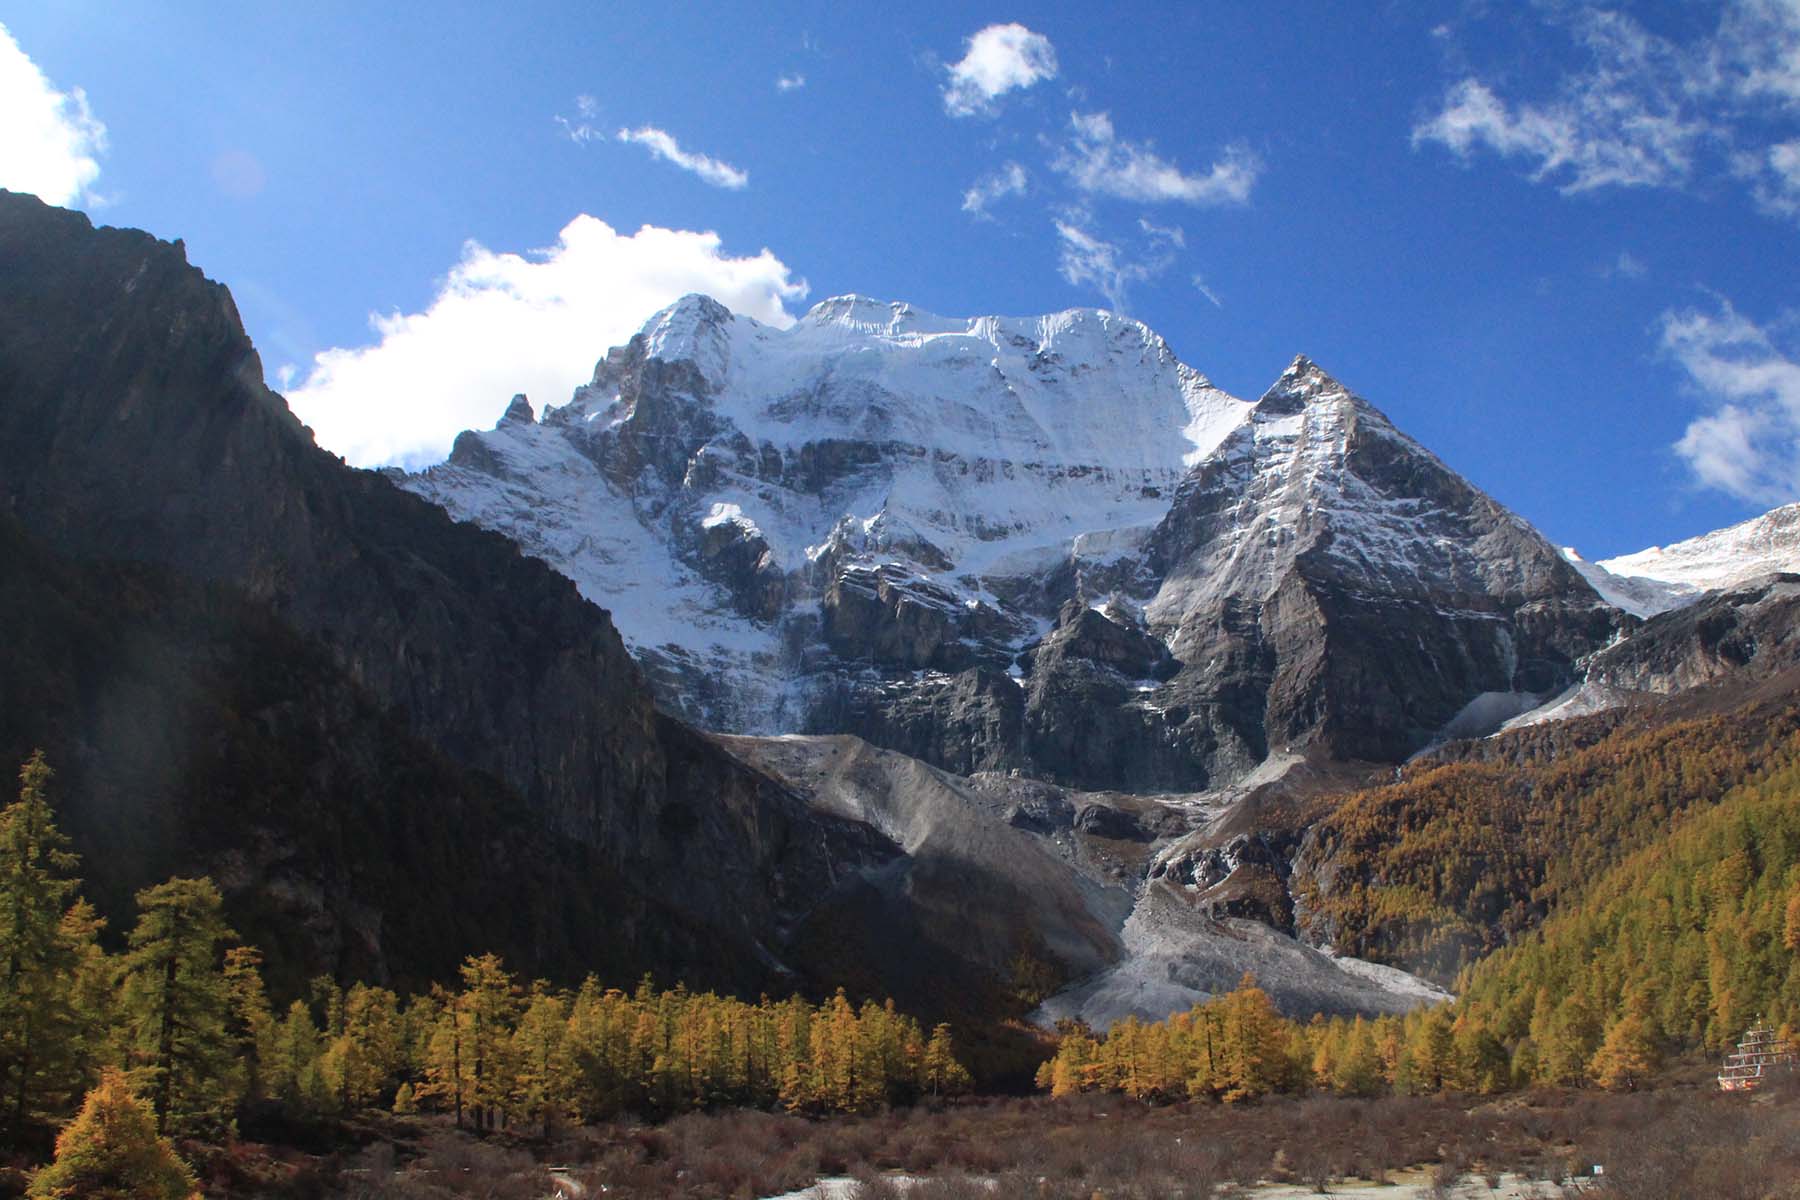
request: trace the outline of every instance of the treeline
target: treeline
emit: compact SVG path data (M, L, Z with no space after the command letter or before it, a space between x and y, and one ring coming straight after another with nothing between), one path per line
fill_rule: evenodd
M137 894L138 917L122 955L106 954L98 941L102 923L79 894L78 861L56 826L46 792L51 773L40 753L21 769L19 800L0 811L0 1142L21 1146L68 1120L105 1070L116 1069L154 1113L156 1132L217 1139L246 1105L275 1105L296 1116L337 1116L372 1108L441 1111L473 1129L597 1119L624 1112L655 1116L716 1106L749 1105L818 1113L860 1111L969 1087L946 1025L929 1034L890 1004L853 1006L842 992L819 1006L799 998L755 1003L641 983L630 995L590 979L573 992L518 980L491 954L467 959L455 984L410 997L359 982L346 989L326 978L278 1013L265 991L258 951L235 942L216 886L208 879L173 879Z
M1800 704L1772 709L1751 707L1726 715L1655 727L1623 726L1590 743L1547 758L1522 745L1521 762L1457 763L1430 768L1393 785L1355 794L1320 823L1295 869L1294 887L1303 929L1348 953L1450 981L1461 969L1518 940L1625 856L1659 841L1686 820L1712 809L1741 784L1758 781L1800 760ZM1531 740L1530 730L1506 738Z
M1652 1048L1724 1050L1759 1019L1781 1028L1800 1024L1800 764L1789 763L1734 791L1718 807L1694 816L1657 845L1642 849L1599 878L1534 934L1474 967L1458 982L1464 1006L1491 1012L1496 1030L1540 1079L1566 1076L1573 1058L1627 1027ZM1558 1053L1563 1042L1575 1045L1571 1054Z
M1461 974L1456 1002L1395 1017L1319 1020L1303 1025L1282 1019L1251 980L1227 996L1153 1024L1127 1019L1099 1038L1079 1026L1066 1029L1058 1053L1039 1075L1039 1084L1057 1094L1088 1090L1118 1091L1149 1100L1250 1098L1267 1093L1320 1089L1354 1095L1438 1091L1494 1092L1532 1084L1633 1088L1675 1053L1725 1051L1754 1023L1767 1022L1795 1041L1800 1020L1800 765L1788 755L1685 819L1662 841L1639 850L1569 895L1542 927Z
M1189 1100L1247 1101L1271 1094L1326 1092L1349 1096L1420 1095L1442 1092L1495 1093L1538 1082L1630 1088L1645 1080L1657 1065L1657 1048L1635 1024L1614 1022L1603 1039L1583 1040L1561 1025L1546 1028L1542 1053L1511 1050L1485 1005L1442 1005L1376 1018L1316 1018L1307 1024L1282 1018L1265 992L1248 975L1233 992L1154 1023L1128 1017L1100 1036L1078 1024L1064 1026L1057 1054L1038 1072L1038 1085L1057 1097L1090 1091L1118 1092L1150 1103ZM1556 1077L1538 1074L1539 1065L1555 1062Z
M1078 1023L1064 1026L1058 1051L1039 1072L1037 1084L1057 1097L1088 1091L1112 1091L1150 1102L1210 1099L1236 1103L1275 1093L1331 1091L1348 1095L1421 1094L1447 1089L1483 1092L1498 1091L1511 1084L1508 1057L1491 1028L1477 1015L1436 1007L1398 1016L1294 1022L1281 1016L1266 993L1247 974L1234 991L1154 1023L1128 1017L1100 1036Z

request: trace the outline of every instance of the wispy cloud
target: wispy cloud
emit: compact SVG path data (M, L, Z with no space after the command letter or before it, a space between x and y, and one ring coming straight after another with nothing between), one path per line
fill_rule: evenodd
M991 114L999 97L1011 91L1025 89L1059 74L1055 50L1048 38L1017 23L989 25L968 39L964 57L947 68L949 77L941 92L946 111L955 118Z
M1146 217L1140 217L1138 223L1139 228L1146 236L1154 241L1160 241L1183 250L1186 246L1186 232L1179 226L1163 226L1153 223Z
M1009 161L996 171L984 176L965 192L962 207L963 211L977 217L986 217L990 205L1008 196L1021 194L1026 190L1028 179L1027 171L1017 162Z
M747 173L727 163L704 154L684 150L673 135L649 125L634 129L622 128L615 135L618 141L643 145L656 157L694 174L710 185L733 190L741 189L748 185L749 177Z
M1583 68L1564 74L1545 95L1508 98L1473 73L1452 84L1437 109L1412 129L1412 145L1438 144L1466 163L1483 150L1526 165L1531 180L1552 184L1568 195L1608 187L1682 187L1714 176L1735 177L1748 185L1753 199L1768 212L1800 217L1800 143L1776 140L1770 134L1800 110L1800 4L1792 0L1725 0L1715 28L1680 42L1651 32L1628 13L1591 6L1545 6L1554 21L1565 26L1582 54Z
M576 97L577 116L573 119L557 114L551 119L562 128L569 139L579 144L601 139L606 135L592 123L599 117L600 107L593 95L583 94Z
M1647 112L1641 98L1592 89L1547 104L1510 106L1480 81L1468 79L1453 87L1441 112L1412 130L1413 145L1438 142L1466 161L1483 145L1501 155L1533 161L1532 179L1555 181L1564 193L1575 193L1611 185L1640 186L1676 184L1689 178L1697 143L1706 132L1705 125L1672 114Z
M1629 251L1621 251L1615 260L1602 271L1603 275L1635 281L1643 279L1648 275L1649 267L1641 258Z
M1736 164L1738 174L1750 182L1753 198L1764 211L1788 217L1800 217L1800 138L1772 145L1760 152L1751 152L1740 155Z
M1194 274L1191 279L1193 286L1211 303L1217 308L1223 309L1224 305L1216 292L1200 274Z
M1129 293L1132 285L1152 279L1166 271L1175 261L1174 248L1181 243L1164 236L1169 232L1150 225L1154 232L1141 249L1134 251L1117 240L1110 240L1094 231L1092 214L1075 208L1052 220L1058 241L1060 271L1068 282L1077 286L1093 286L1102 293L1112 311L1123 314L1129 312Z
M1680 367L1707 402L1710 410L1690 423L1675 448L1702 484L1758 504L1778 504L1800 498L1800 362L1766 329L1741 314L1723 297L1711 312L1693 309L1663 314L1660 346Z
M288 398L296 414L314 429L318 442L359 467L395 462L420 466L442 459L460 430L491 426L512 394L526 392L541 406L565 402L607 348L625 342L650 314L688 293L704 292L736 312L782 328L793 323L786 304L803 298L808 289L771 251L740 258L724 253L719 235L645 226L629 237L585 214L568 223L550 248L523 254L496 252L470 241L430 304L419 312L370 315L374 344L320 352Z
M1071 138L1051 165L1083 192L1143 202L1179 202L1198 205L1240 204L1247 201L1261 168L1260 160L1244 146L1230 146L1205 173L1188 173L1156 154L1149 145L1118 138L1108 112L1071 114Z
M775 85L779 92L787 92L805 88L807 80L804 74L797 73L782 75L777 78Z
M48 203L59 205L101 204L102 200L91 190L100 173L99 157L107 148L107 129L91 112L83 89L58 90L16 42L4 25L0 25L0 115L0 186L34 194Z

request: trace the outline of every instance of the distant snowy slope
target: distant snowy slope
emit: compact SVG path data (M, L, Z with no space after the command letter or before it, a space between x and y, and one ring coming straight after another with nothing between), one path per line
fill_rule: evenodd
M1634 577L1685 586L1699 592L1729 588L1767 574L1800 571L1800 504L1789 504L1745 522L1664 547L1658 547L1602 561L1598 565L1617 576Z
M1588 562L1574 548L1563 548L1564 556L1610 604L1643 619L1694 603L1708 593L1731 588L1773 573L1800 571L1800 504L1790 504L1745 522L1664 547L1655 547L1597 562Z
M1563 547L1563 556L1601 596L1608 603L1635 616L1646 618L1684 605L1704 594L1704 589L1685 583L1669 582L1638 576L1618 575L1601 564L1587 561L1573 547Z

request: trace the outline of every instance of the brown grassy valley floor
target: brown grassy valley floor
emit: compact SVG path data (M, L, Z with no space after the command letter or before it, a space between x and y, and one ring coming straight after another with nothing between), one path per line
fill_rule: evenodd
M692 1115L658 1125L624 1121L534 1137L510 1130L479 1139L440 1120L381 1118L338 1132L306 1153L254 1145L204 1153L189 1145L210 1196L258 1196L524 1200L561 1196L736 1198L756 1200L811 1188L821 1177L844 1179L822 1195L863 1200L1029 1197L1069 1200L1250 1196L1268 1200L1322 1193L1373 1196L1557 1197L1573 1193L1641 1200L1800 1198L1800 1085L1745 1097L1719 1095L1699 1063L1645 1092L1624 1095L1544 1090L1498 1097L1279 1098L1241 1108L1204 1103L1150 1108L1115 1096L975 1100L827 1120L745 1111Z

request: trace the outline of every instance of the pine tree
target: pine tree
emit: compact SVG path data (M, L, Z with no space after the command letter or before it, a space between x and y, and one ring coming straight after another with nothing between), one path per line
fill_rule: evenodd
M553 1120L573 1111L576 1086L576 1072L569 1045L568 1005L540 982L536 984L513 1038L513 1059L517 1063L519 1108L521 1115L540 1124L545 1137L549 1137Z
M1587 1076L1589 1062L1593 1055L1598 1041L1597 1023L1590 1008L1579 997L1569 997L1557 1006L1548 1026L1546 1037L1538 1046L1540 1077L1547 1082L1568 1086L1578 1086Z
M201 1195L191 1172L176 1154L171 1144L157 1133L152 1113L132 1095L126 1076L116 1069L108 1069L86 1098L77 1117L57 1138L55 1160L33 1175L28 1193L32 1200L199 1200Z
M222 1127L238 1093L240 1072L228 1025L231 999L220 961L220 945L235 936L224 922L219 891L209 879L176 878L138 893L139 919L128 940L121 1001L128 1028L131 1061L138 1066L156 1114L158 1131L215 1131Z
M491 953L466 959L461 969L464 987L462 1008L467 1022L467 1041L462 1050L468 1071L469 1099L480 1127L490 1130L505 1118L515 1082L511 1038L515 1008L514 981L497 956Z
M226 950L224 974L230 1009L229 1034L243 1056L246 1065L245 1093L258 1100L274 1094L267 1077L269 1065L277 1055L278 1026L266 994L261 973L262 955L256 947L236 946Z
M1589 1074L1596 1083L1610 1091L1633 1090L1652 1075L1659 1063L1656 1048L1648 1023L1642 1016L1630 1013L1615 1021L1607 1031L1602 1043L1589 1064Z
M337 992L328 999L327 1011L338 1013L338 1031L328 1042L321 1057L319 1070L325 1087L332 1093L339 1111L355 1111L372 1103L382 1094L403 1063L403 1046L397 998L393 992L357 983L347 993Z
M16 1137L27 1122L66 1111L86 1085L91 1040L101 1019L90 995L77 987L98 953L95 937L101 924L84 903L72 900L80 882L72 875L79 863L54 821L46 792L52 773L39 751L21 768L19 800L0 811L0 1136Z
M1510 1063L1504 1046L1490 1028L1484 1010L1474 1006L1463 1006L1456 1016L1451 1028L1452 1042L1446 1081L1450 1086L1462 1091L1488 1093L1500 1090L1509 1083Z
M436 1099L452 1110L457 1129L464 1128L466 1109L470 1102L468 1059L466 1052L468 1025L465 1000L462 995L434 985L433 993L435 1016L423 1059L425 1080L414 1092L420 1099Z
M1286 1036L1282 1021L1267 994L1257 986L1253 976L1246 973L1237 988L1225 997L1222 1012L1222 1051L1220 1055L1224 1088L1222 1097L1229 1102L1252 1099L1281 1088L1288 1072Z
M923 1067L926 1088L933 1096L962 1094L972 1083L969 1073L956 1058L951 1029L945 1022L935 1026L930 1040L924 1051Z
M1350 1026L1346 1035L1342 1052L1337 1058L1329 1082L1334 1089L1342 1093L1358 1096L1373 1096L1381 1091L1383 1082L1381 1058L1373 1028L1359 1016Z
M1450 1081L1455 1069L1453 1027L1446 1008L1441 1006L1425 1010L1416 1017L1408 1046L1418 1090L1432 1092L1440 1090Z
M319 1032L304 1001L294 1000L272 1035L272 1053L262 1066L263 1085L269 1095L297 1113L321 1112L329 1108L330 1094L323 1080L320 1068L322 1055Z

